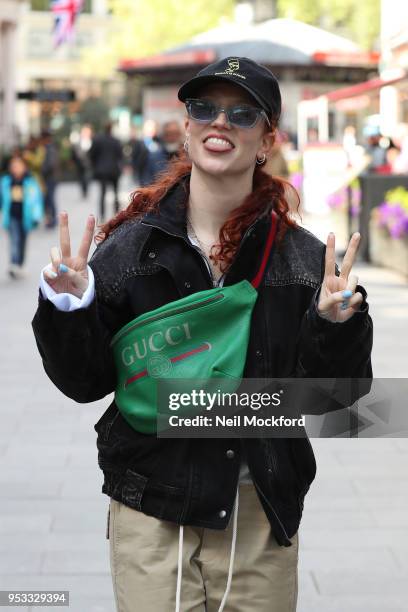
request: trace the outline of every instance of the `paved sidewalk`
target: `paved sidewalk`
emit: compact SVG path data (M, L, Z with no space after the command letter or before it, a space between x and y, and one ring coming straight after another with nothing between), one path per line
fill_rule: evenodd
M108 405L108 399L92 404L76 404L58 392L44 373L31 330L30 324L36 305L39 269L48 261L49 247L58 244L57 232L40 229L29 237L28 279L17 282L9 280L5 273L8 255L5 233L0 232L0 314L1 318L0 377L1 424L0 429L0 589L56 589L71 590L70 612L114 612L107 539L105 533L108 498L101 493L102 475L97 465L96 436L93 426ZM353 440L313 440L318 462L318 476L307 498L301 531L299 612L401 612L407 610L408 522L406 507L408 499L408 443L403 439ZM407 328L408 286L400 276L382 269L359 264L357 268L361 283L367 288L375 329L373 365L376 377L402 377L407 375L408 335ZM59 187L58 195L59 207L70 212L72 243L77 247L86 215L96 211L96 187L92 185L90 203L81 202L76 184ZM32 607L32 612L46 608Z
M408 499L408 439L312 439L318 467L317 477L306 499L304 515L300 533L300 591L298 612L401 612L407 610L408 585L408 514L406 510ZM408 282L400 274L361 262L352 267L367 291L370 310L374 325L374 338L372 359L374 376L378 378L408 378ZM336 231L329 218L304 216L304 225L325 242L329 231ZM336 241L341 250L347 246L344 240Z

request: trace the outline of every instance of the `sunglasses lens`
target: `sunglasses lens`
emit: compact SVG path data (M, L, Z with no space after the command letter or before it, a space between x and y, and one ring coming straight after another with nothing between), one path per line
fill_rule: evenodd
M198 99L190 99L186 101L186 105L189 116L196 121L205 123L213 121L223 109L220 108L210 101ZM233 106L227 110L228 119L231 124L241 128L252 128L257 122L260 116L261 111L254 107L242 105L244 106Z
M198 121L207 122L213 120L215 116L215 106L210 102L202 100L189 100L187 103L187 109L190 115L194 120Z
M229 114L231 123L239 127L248 128L253 127L257 121L259 116L258 110L252 107L235 107L231 109Z

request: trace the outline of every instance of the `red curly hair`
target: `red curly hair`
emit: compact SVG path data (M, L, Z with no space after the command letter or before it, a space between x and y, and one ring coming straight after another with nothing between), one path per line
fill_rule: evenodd
M260 166L256 166L253 178L253 191L246 197L241 205L233 210L220 230L219 244L214 247L210 258L224 271L229 267L245 231L252 223L270 207L277 213L281 220L277 236L277 244L281 241L288 227L297 227L296 222L289 216L290 209L287 199L287 187L293 191L297 199L297 209L300 201L297 191L289 182L277 177L272 177L262 170ZM138 188L131 194L129 205L110 220L101 226L99 231L95 238L97 242L104 241L113 230L127 220L141 217L146 213L157 210L162 199L171 188L182 180L190 175L191 169L191 163L183 153L168 163L167 169L159 175L154 183L147 187ZM189 182L186 180L186 204L189 196Z

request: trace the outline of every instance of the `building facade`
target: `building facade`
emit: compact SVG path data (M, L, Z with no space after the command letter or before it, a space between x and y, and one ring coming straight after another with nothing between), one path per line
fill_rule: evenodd
M401 131L405 132L408 128L408 3L402 3L398 0L382 0L381 21L381 52L379 64L379 76L361 82L349 87L335 90L311 100L300 103L298 107L298 120L299 142L306 145L308 128L311 123L318 128L319 140L323 142L330 140L340 142L345 126L353 126L362 143L371 130L380 132L384 136L399 140ZM330 117L334 117L336 128L329 133Z
M17 40L17 32L21 18L22 11L24 2L21 0L2 0L0 3L0 150L4 150L9 148L14 144L16 133L16 121L15 117L16 105L16 88L15 59Z
M400 123L408 123L408 3L397 0L382 0L381 21L381 53L380 74L385 79L399 76L400 80L391 86L382 87L380 94L380 107L381 125L383 133L392 134Z
M30 0L25 2L20 21L16 43L17 52L15 57L16 89L19 98L15 105L17 135L19 142L25 142L30 134L37 134L44 128L67 135L74 124L82 121L81 110L85 102L93 101L94 105L87 116L106 114L119 96L121 79L117 72L113 70L109 75L103 74L95 67L83 60L86 50L96 47L107 38L112 27L112 18L109 11L107 0L85 0L83 9L75 24L75 33L73 39L55 47L53 33L54 17L50 9L50 0Z

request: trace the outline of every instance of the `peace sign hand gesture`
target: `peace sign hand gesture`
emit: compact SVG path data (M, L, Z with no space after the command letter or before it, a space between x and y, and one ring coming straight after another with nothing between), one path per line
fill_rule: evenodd
M52 248L50 253L51 257L51 268L46 269L44 272L45 279L56 293L69 293L79 298L82 297L88 286L88 278L87 265L90 247L91 247L95 226L95 219L93 215L89 215L86 224L86 228L76 257L72 256L71 251L68 217L67 212L61 212L59 216L59 224L60 248L56 247Z
M363 300L363 296L360 292L354 293L359 279L357 276L350 274L351 269L354 262L360 240L360 235L357 231L351 238L341 266L340 276L336 276L335 271L335 236L332 232L328 235L325 259L325 271L318 302L317 309L320 316L332 322L345 322L353 316L354 312L358 311Z

